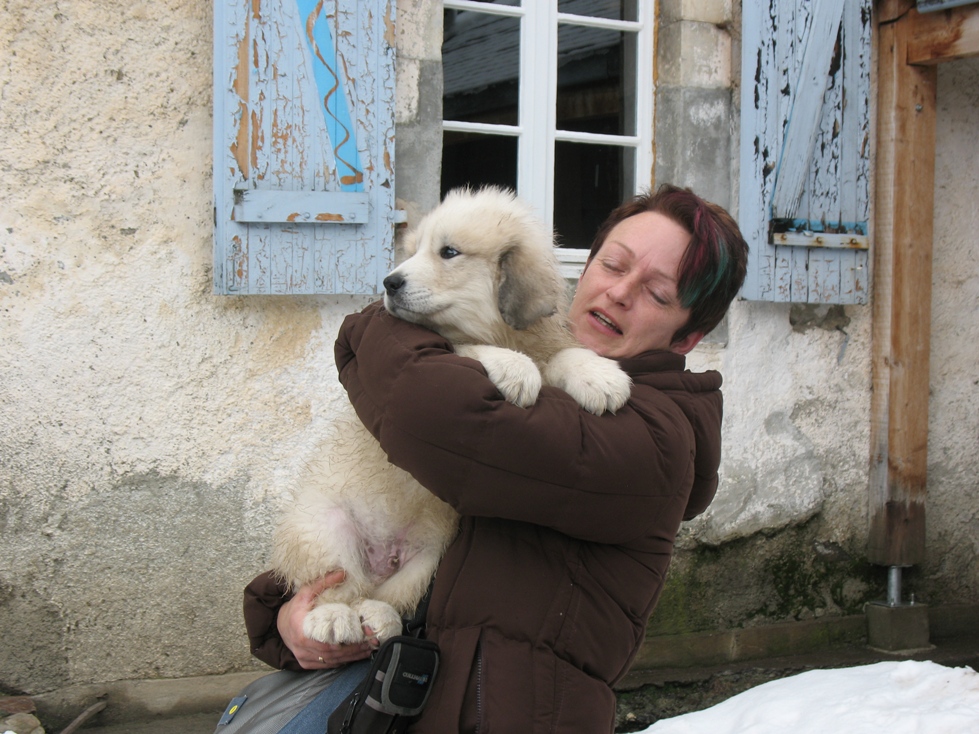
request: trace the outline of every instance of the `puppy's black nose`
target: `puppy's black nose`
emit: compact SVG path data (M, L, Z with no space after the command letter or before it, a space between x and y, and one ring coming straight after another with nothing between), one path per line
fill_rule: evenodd
M383 284L387 293L393 295L405 285L405 279L400 275L393 274L389 275L383 280Z

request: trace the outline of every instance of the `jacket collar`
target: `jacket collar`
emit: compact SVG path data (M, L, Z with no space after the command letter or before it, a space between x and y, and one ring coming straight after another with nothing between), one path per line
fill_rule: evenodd
M623 370L630 374L649 372L672 371L683 371L685 367L685 356L666 350L649 350L636 356L622 359L619 362Z

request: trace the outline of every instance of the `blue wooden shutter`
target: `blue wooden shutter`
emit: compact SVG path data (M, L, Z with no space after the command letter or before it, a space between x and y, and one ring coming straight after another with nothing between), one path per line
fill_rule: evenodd
M861 304L868 302L869 243L871 0L743 0L743 24L739 222L751 249L748 272L742 294L747 299L803 303Z
M394 0L215 0L214 190L215 194L214 291L220 294L376 294L393 261L394 209Z

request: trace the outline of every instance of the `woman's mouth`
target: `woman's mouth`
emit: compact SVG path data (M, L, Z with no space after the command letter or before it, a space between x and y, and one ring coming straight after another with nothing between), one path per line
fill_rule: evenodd
M622 333L618 326L605 315L597 311L591 311L590 314L600 325L617 334L621 335Z

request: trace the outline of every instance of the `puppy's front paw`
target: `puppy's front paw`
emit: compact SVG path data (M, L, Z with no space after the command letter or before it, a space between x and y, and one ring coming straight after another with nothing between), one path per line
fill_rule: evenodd
M534 362L525 354L509 349L487 345L462 345L457 348L457 353L477 360L481 362L489 377L503 395L506 400L520 407L528 407L536 402L542 383L541 374Z
M615 361L600 356L588 349L581 347L575 347L561 350L550 360L545 369L544 376L547 383L565 390L583 409L598 415L607 412L614 413L627 402L631 391L631 380Z
M307 637L323 642L333 644L339 644L360 642L364 640L364 636L358 612L348 605L337 603L328 603L317 606L308 613L303 621L303 632Z
M365 599L354 606L359 615L361 626L371 628L380 643L391 637L401 634L403 626L401 617L395 609L387 603L371 599Z

